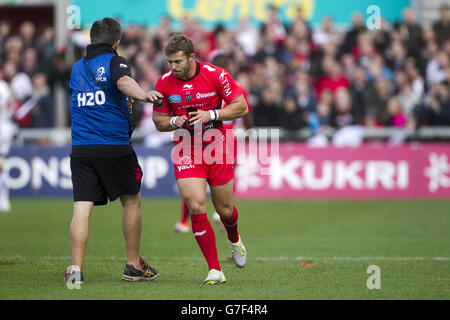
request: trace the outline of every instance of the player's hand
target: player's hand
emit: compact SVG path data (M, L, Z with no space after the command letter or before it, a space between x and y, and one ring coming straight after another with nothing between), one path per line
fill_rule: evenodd
M195 124L196 123L200 121L201 122L204 124L209 123L211 120L211 116L209 112L210 111L198 110L197 111L189 112L190 117L189 120L189 125L194 126Z
M175 122L176 127L180 128L183 127L183 126L187 119L187 116L185 115L181 115L183 116L178 116Z
M155 90L150 90L150 91L146 93L146 102L155 103L162 103L163 95L157 91Z

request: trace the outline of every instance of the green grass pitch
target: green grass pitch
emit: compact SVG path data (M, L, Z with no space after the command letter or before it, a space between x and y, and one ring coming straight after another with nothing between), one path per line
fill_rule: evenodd
M240 200L235 202L239 212L239 229L248 251L248 261L245 269L239 269L229 260L230 250L225 234L216 231L216 240L222 268L228 280L226 284L211 287L200 284L207 274L207 266L192 234L176 234L171 230L179 215L181 205L179 199L144 199L142 205L143 225L141 255L161 272L158 278L149 282L129 283L121 280L125 259L125 250L121 227L121 207L118 201L94 209L91 219L90 234L83 273L86 280L79 290L69 290L62 281L63 270L70 264L69 227L72 215L72 203L70 199L13 199L11 213L0 213L0 299L140 299L183 300L187 299L232 300L259 299L280 300L321 299L450 299L450 200L376 201L258 201ZM369 276L367 269L371 264L380 267L380 289L369 290L366 285ZM213 210L209 203L209 218Z

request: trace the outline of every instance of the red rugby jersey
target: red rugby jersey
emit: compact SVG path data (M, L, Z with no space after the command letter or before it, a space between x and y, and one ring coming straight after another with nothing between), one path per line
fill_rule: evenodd
M155 89L163 95L163 105L159 107L154 106L154 111L180 116L187 114L187 109L191 107L205 111L217 108L221 108L223 100L227 105L244 93L242 89L229 74L226 70L211 64L202 62L196 62L196 70L195 74L192 78L184 80L176 78L170 71L161 76L158 80Z

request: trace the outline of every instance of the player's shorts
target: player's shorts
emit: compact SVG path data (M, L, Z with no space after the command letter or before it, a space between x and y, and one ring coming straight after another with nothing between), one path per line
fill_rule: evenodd
M122 195L134 195L139 193L143 174L135 153L129 155L115 158L71 158L71 166L73 189L73 196L74 202L79 201L92 201L96 205L105 205L108 201L113 201Z
M182 153L177 157L175 152L172 153L172 158L174 165L175 179L192 178L202 178L206 179L209 185L212 186L222 185L228 183L234 176L234 171L233 166L234 162L234 158L227 158L226 146L225 139L223 142L223 152L220 157L221 161L206 161L204 157L199 156L192 148L191 150L191 154L186 155Z
M175 176L176 179L191 178L205 178L210 186L216 186L225 184L229 182L234 176L233 164L207 164L203 163L201 164L174 164Z

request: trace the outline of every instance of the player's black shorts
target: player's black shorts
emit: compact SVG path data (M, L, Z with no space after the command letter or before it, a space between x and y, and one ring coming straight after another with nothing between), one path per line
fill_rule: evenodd
M96 205L105 205L108 201L113 201L122 195L134 195L139 193L143 174L135 153L129 155L113 158L77 158L71 157L71 168L73 188L74 202L79 201L92 201Z

